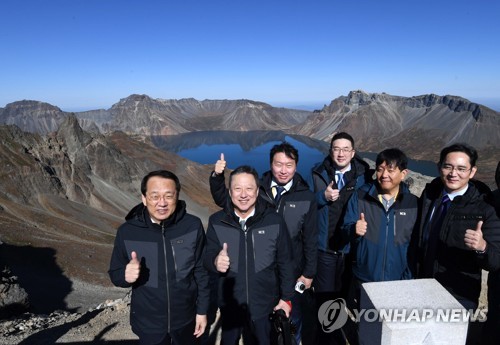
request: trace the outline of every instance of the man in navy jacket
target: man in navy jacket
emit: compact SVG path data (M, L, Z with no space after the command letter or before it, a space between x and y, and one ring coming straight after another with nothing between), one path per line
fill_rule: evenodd
M355 304L359 305L359 298L360 284L369 282L410 279L411 275L407 259L407 253L412 233L416 225L418 213L418 198L411 193L403 181L407 174L407 157L402 151L396 148L384 150L377 155L376 162L376 178L375 182L365 185L352 195L348 203L343 228L346 236L350 239L353 256L353 282L351 289Z
M209 301L208 273L202 266L202 254L205 242L205 233L200 219L187 213L185 202L178 199L181 186L176 175L165 170L151 172L143 178L141 185L142 203L133 208L126 217L126 222L118 228L108 273L112 282L117 286L132 289L130 320L133 332L138 335L141 344L174 344L178 345L197 344L198 338L204 333L207 322L206 317Z
M354 139L351 135L345 132L338 132L331 138L329 154L312 168L310 186L315 195L318 208L318 259L317 270L314 284L314 292L316 303L316 310L319 311L323 303L341 297L346 299L351 277L351 269L349 257L349 243L343 239L341 230L347 202L353 193L366 183L371 182L373 173L366 162L356 154ZM317 322L317 344L326 345L335 345L346 344L342 330L347 338L351 338L350 332L353 325L349 322L340 330L329 332L323 330L324 325Z

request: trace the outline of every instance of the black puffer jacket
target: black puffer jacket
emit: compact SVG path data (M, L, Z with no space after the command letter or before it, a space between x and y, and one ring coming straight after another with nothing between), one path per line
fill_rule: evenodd
M153 223L145 206L140 204L130 211L124 224L118 228L108 273L113 284L120 287L132 287L131 312L130 316L132 329L135 333L140 332L148 334L163 334L179 328L194 320L196 314L207 315L209 300L208 273L202 265L202 254L205 243L205 233L200 219L185 212L185 201L178 201L174 214L160 225ZM125 267L129 263L132 250L136 252L141 262L141 272L139 278L133 285L125 282Z
M264 203L261 199L257 199L255 215L246 220L246 231L242 230L232 207L228 207L210 216L207 232L207 243L204 264L207 269L216 273L215 259L223 247L223 243L227 243L230 262L230 268L228 272L219 274L218 294L219 306L236 314L248 312L253 320L268 316L280 299L287 301L292 297L295 278L292 271L291 258L291 242L283 219Z
M318 236L317 221L317 208L314 193L311 192L308 185L299 173L295 173L291 189L283 194L278 204L275 203L271 189L272 175L271 170L262 175L260 182L259 198L271 205L277 213L281 215L285 221L292 241L293 261L294 275L296 279L302 275L307 278L314 278L316 273L317 257L317 240ZM224 174L216 175L212 174L210 178L210 184L212 196L217 205L221 207L228 207L227 202L229 202L229 195L225 185Z
M443 221L440 232L436 256L430 264L433 268L430 276L436 279L453 295L457 298L477 302L481 289L481 270L495 270L500 268L500 221L495 212L494 208L485 201L484 184L471 180L465 194L454 198ZM429 184L425 188L420 199L421 209L419 231L414 233L409 251L410 261L417 264L412 266L417 270L417 276L421 278L428 278L430 275L424 276L422 267L429 264L425 261L433 259L426 254L426 246L423 240L423 234L428 225L428 221L435 204L440 205L443 188L443 184L440 178L436 178ZM483 221L482 229L483 237L487 243L487 249L485 254L480 254L466 247L464 241L466 229L475 229L479 221Z

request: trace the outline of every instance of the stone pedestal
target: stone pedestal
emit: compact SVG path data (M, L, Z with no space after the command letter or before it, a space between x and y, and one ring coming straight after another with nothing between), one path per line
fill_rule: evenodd
M456 345L465 344L467 333L469 316L467 312L455 298L440 284L434 279L409 280L369 283L362 284L360 304L359 327L359 336L360 344L369 345L381 344L385 345L416 344L434 345L441 344L451 344Z

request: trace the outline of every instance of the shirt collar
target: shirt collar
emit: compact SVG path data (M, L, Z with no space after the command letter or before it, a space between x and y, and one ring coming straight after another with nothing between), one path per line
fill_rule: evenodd
M339 173L344 174L349 171L350 171L352 167L351 168L351 163L348 163L350 164L346 167L344 171L336 170L335 169L335 174Z
M293 177L288 183L283 186L287 192L289 191L293 183ZM278 185L273 179L271 183L271 188L272 188Z
M236 213L235 211L235 213L238 218L239 218L239 222L243 221L247 222L246 221L255 214L255 207L250 214L245 218L240 218Z
M451 202L454 198L458 196L463 196L466 192L468 189L468 183L463 189L452 193L447 193L445 189L443 192L443 196L447 194Z

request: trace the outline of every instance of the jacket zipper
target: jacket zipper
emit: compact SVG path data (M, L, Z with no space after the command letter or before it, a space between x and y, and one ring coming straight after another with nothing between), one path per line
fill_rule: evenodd
M384 254L382 274L382 278L381 281L384 281L385 277L385 273L387 256L388 235L389 229L389 215L387 212L386 217L386 224L385 235Z
M164 226L162 221L162 240L163 244L164 260L165 265L166 281L167 304L167 332L170 333L170 329L171 325L170 318L171 313L170 312L170 302L169 281L168 274L167 257L167 253L165 239L165 231Z
M244 231L245 241L245 264L246 284L246 297L247 305L250 305L249 290L249 284L248 279L249 281L248 268L248 242L248 235L247 237L248 232L248 228L247 227Z

